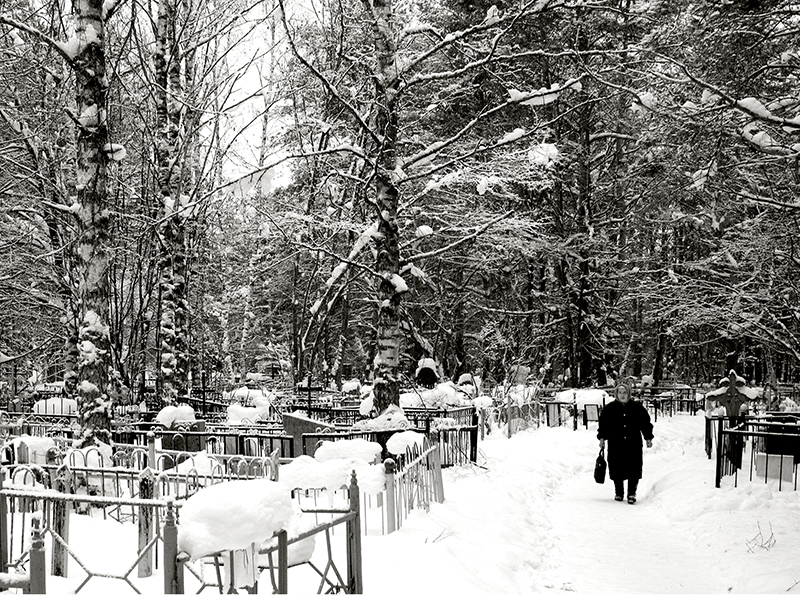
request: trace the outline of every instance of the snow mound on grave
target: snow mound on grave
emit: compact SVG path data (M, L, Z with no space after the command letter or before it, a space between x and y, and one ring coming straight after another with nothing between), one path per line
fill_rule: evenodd
M70 449L66 454L64 460L64 464L68 466L89 467L110 467L113 465L112 456L113 454L111 446L99 441L96 445L89 446L79 449Z
M355 471L359 487L362 492L374 494L381 492L385 487L385 472L382 464L372 465L357 457L331 459L323 461L319 461L309 456L304 455L296 458L290 463L281 467L279 473L280 482L290 489L322 489L335 490L350 484L352 472Z
M315 459L322 462L337 459L357 458L367 463L373 463L380 455L382 450L380 444L363 439L348 440L324 441L314 454Z
M342 383L341 392L344 393L356 392L360 391L361 385L359 379L351 379L353 380L346 381Z
M178 547L189 554L193 560L222 551L244 549L253 544L261 544L270 538L278 531L286 527L294 512L291 496L285 485L264 479L223 482L200 490L186 501L180 511L180 522L178 528Z
M390 437L386 444L387 449L391 454L396 455L404 454L409 449L416 445L422 450L425 435L421 433L413 431L404 431L395 433Z
M42 465L46 464L46 457L48 450L56 447L55 441L51 438L34 436L24 434L10 441L6 444L14 447L15 456L19 458L20 446L23 442L28 449L28 462Z
M375 418L366 420L358 421L353 425L353 429L363 431L376 430L409 429L410 425L402 409L398 406L394 405L390 405L383 413Z
M238 404L231 404L226 408L227 416L227 424L241 424L244 420L254 423L261 418L265 418L269 416L270 412L269 406L265 407L249 407Z
M461 393L455 388L451 382L445 382L439 384L433 389L402 393L399 398L400 406L410 408L422 407L433 408L442 408L448 406L454 406L469 405L471 402L468 397Z
M68 398L60 398L55 397L38 400L32 405L32 414L55 414L72 415L77 414L78 408L76 400Z
M164 471L168 473L186 474L193 469L201 476L221 475L225 472L222 463L216 459L208 455L207 451L203 450L191 457L183 461L175 467Z
M557 393L555 397L555 402L572 403L574 399L579 409L583 409L588 404L602 406L612 401L614 399L608 395L605 390L595 389L567 389Z
M166 406L159 411L155 418L156 422L160 423L166 427L170 427L180 421L196 421L195 410L186 404L174 405Z

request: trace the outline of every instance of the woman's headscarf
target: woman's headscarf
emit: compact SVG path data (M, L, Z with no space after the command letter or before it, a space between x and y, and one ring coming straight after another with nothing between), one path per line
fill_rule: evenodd
M632 389L630 383L626 382L620 382L615 385L614 390L614 397L616 400L618 396L617 392L619 388L625 388L628 392L628 396L629 400L632 399Z

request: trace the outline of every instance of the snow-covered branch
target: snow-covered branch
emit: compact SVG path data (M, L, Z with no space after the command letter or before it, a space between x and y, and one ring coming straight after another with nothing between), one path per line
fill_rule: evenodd
M406 259L401 260L401 266L419 261L423 259L438 256L458 247L463 244L476 238L486 231L494 225L512 215L515 211L508 211L502 215L491 220L477 229L472 233L464 237L459 239L448 245L431 251L417 254Z
M346 109L356 120L359 124L364 132L368 134L375 143L380 146L381 142L381 138L366 122L358 110L343 98L333 84L317 69L307 60L303 57L297 48L287 22L285 12L283 0L278 0L281 9L280 14L282 24L286 33L288 42L293 54L325 87Z
M65 44L58 42L44 33L35 28L16 20L5 14L0 14L0 24L4 24L32 35L38 38L47 44L61 56L75 69L74 57L67 50Z

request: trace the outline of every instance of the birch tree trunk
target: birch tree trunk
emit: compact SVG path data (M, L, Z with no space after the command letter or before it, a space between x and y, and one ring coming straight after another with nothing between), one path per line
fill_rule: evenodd
M397 160L398 116L397 95L399 83L396 49L392 27L393 17L391 0L364 0L365 9L372 15L371 24L376 55L375 90L376 109L375 124L376 131L382 142L376 153L376 197L378 224L376 271L381 275L378 290L377 347L374 362L374 405L379 414L392 404L399 405L400 373L400 356L402 336L400 317L402 287L398 289L400 263L399 236L397 213L400 193L394 182Z
M157 125L156 157L158 165L158 180L162 201L163 215L158 234L162 250L160 283L162 308L160 320L162 400L165 405L175 404L179 394L187 394L186 311L186 270L185 223L180 211L183 195L182 182L183 102L183 87L181 79L181 54L178 30L178 4L173 0L163 0L159 3L154 61L158 99L156 109Z
M79 446L84 447L99 441L109 443L112 409L109 394L109 326L108 236L110 218L107 173L108 158L104 151L108 138L106 103L107 88L103 13L103 0L81 0L74 3L78 52L74 60L77 84L76 92L78 119L76 183L80 225L77 261L79 273L79 292L82 318L78 334L79 341L78 384L82 430Z

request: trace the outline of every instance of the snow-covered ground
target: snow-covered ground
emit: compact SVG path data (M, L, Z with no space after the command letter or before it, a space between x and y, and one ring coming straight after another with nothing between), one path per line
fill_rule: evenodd
M597 450L596 425L574 431L565 427L524 431L508 439L499 433L481 442L479 466L448 469L445 481L445 503L411 515L399 531L383 537L367 537L364 546L364 593L445 597L454 594L519 594L536 592L621 593L800 593L800 492L780 491L771 484L723 481L721 489L714 488L714 462L703 453L704 417L698 416L681 415L657 420L653 448L645 451L644 475L635 506L613 501L613 483L596 484L592 475Z
M522 431L509 439L499 431L481 441L478 465L445 470L445 503L432 505L429 513L413 511L400 530L388 535L367 535L362 540L364 595L375 597L454 597L458 595L550 593L771 593L800 592L800 492L780 491L772 484L724 481L721 489L714 488L714 461L706 458L703 446L704 419L701 414L658 418L653 449L645 449L644 475L635 506L613 501L613 483L595 484L592 475L597 450L596 423L576 431L566 427ZM120 565L106 564L108 547L97 540L132 538L128 546L135 549L135 533L113 523L94 522L75 544L104 572L120 571ZM308 594L317 588L310 566L303 565L289 570L289 594ZM134 594L126 583L94 579L85 588L86 593ZM77 565L70 571L72 582L48 580L49 589L56 593L74 589L84 577ZM149 595L161 593L161 573L154 577L133 582ZM313 562L324 567L325 539L317 541ZM334 533L334 553L341 558L344 536ZM195 593L199 584L187 573L186 593ZM259 593L269 593L268 574L263 574ZM205 593L218 594L216 588L206 588ZM105 531L111 525L120 531ZM345 561L336 562L341 571Z

